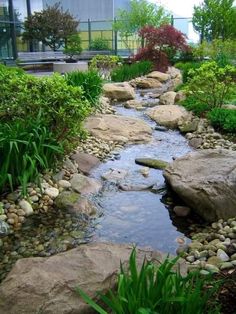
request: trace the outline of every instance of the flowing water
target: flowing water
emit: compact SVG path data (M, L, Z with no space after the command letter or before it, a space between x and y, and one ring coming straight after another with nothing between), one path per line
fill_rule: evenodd
M125 170L128 172L127 176L123 179L122 183L129 186L134 186L138 190L140 185L147 187L156 184L157 188L138 191L124 191L118 188L114 182L106 183L103 191L97 199L97 202L101 208L102 216L98 219L94 239L97 240L103 240L116 242L120 243L125 242L134 243L141 246L147 246L167 252L174 253L178 245L178 238L184 237L183 233L187 231L187 225L186 218L178 219L176 225L172 223L163 192L158 194L158 187L163 187L164 181L161 170L151 169L146 179L140 172L142 166L135 164L135 158L148 157L163 160L169 162L175 158L184 155L192 150L189 146L187 140L177 131L169 130L164 132L162 131L154 130L151 142L147 144L131 145L126 147L117 155L116 159L110 160L102 164L92 172L91 176L100 179L102 175L111 169ZM144 111L139 111L132 109L127 109L120 106L116 108L118 114L140 118L144 120L154 129L157 124L144 115Z

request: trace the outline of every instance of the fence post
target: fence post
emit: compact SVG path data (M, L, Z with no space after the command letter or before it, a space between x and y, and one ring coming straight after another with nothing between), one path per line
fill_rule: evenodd
M118 53L118 34L116 30L114 30L114 52L116 56ZM114 23L116 23L116 18L114 18Z
M30 0L26 0L27 12L27 17L30 17L31 15L31 5ZM32 40L29 40L29 51L32 52L34 51L34 47L33 42Z
M88 35L89 47L88 48L90 49L92 39L91 34L91 22L89 18L88 21Z
M9 8L10 26L10 31L12 43L12 52L14 61L16 58L17 60L18 54L17 50L16 37L16 28L15 24L14 13L13 0L9 0Z
M172 14L171 17L171 26L174 26L174 18Z

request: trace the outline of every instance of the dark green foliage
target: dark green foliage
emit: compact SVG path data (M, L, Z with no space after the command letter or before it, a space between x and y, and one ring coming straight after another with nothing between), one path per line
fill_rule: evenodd
M28 16L24 23L24 28L23 39L31 41L42 41L43 44L50 47L54 51L59 49L66 41L67 37L76 33L79 22L70 14L68 10L64 12L62 7L61 7L60 3L56 3L52 6L46 6L46 9L39 12L35 12L31 15Z
M120 82L127 81L132 79L146 74L150 72L152 68L152 63L149 61L140 61L142 62L137 62L133 64L129 65L123 65L114 69L111 73L111 80L115 82Z
M18 184L22 185L23 193L26 194L26 187L27 183L38 179L38 175L42 170L54 167L55 163L64 150L73 144L73 136L77 137L83 135L82 122L91 111L93 106L92 102L97 95L96 86L91 89L91 105L84 95L83 87L76 87L68 85L66 79L59 75L55 75L47 78L39 78L26 74L21 70L0 66L0 84L1 88L0 109L0 190L3 191L9 188L14 189ZM84 86L89 83L84 82Z
M65 77L68 85L70 85L76 87L81 87L84 92L84 96L92 105L96 105L97 102L102 92L102 83L103 81L101 77L97 71L93 70L85 72L83 72L78 71L67 73Z
M110 310L109 313L99 306L80 289L78 290L83 299L95 309L97 313L104 314L110 313L121 314L177 314L175 313L187 314L192 313L197 314L201 314L205 313L210 314L216 314L220 313L219 308L214 299L214 295L219 290L220 282L211 283L212 276L201 278L199 273L191 273L184 277L177 271L173 271L173 267L176 263L178 258L171 260L168 258L158 266L151 262L144 260L140 272L136 264L136 252L134 248L131 254L129 262L129 271L125 270L122 265L118 277L118 283L115 292L111 291L106 295L100 294L100 298Z
M63 154L63 147L55 138L52 132L42 125L42 116L39 114L36 120L28 120L30 119L12 121L8 123L2 123L0 131L0 191L6 190L9 186L12 189L18 185L21 185L23 190L23 194L26 194L27 183L32 182L36 182L38 179L39 172L55 165L56 158Z
M236 110L225 109L221 108L215 108L208 113L208 117L212 125L217 128L225 131L228 132L236 133Z
M61 140L66 139L72 135L78 135L81 127L82 120L87 116L90 111L91 107L90 105L83 96L82 88L69 86L64 78L56 74L50 77L44 78L37 78L33 76L25 74L20 74L16 71L5 68L0 69L0 84L1 88L0 109L0 122L12 120L19 118L26 119L34 119L41 111L42 121L43 125L53 132L56 137Z
M71 60L74 57L72 56L76 56L80 54L81 54L82 50L82 43L81 38L79 34L72 34L74 35L70 35L67 39L66 46L63 52L67 55L68 55Z
M182 72L183 79L183 83L186 83L189 77L189 70L194 69L195 69L199 68L202 64L202 62L198 62L196 61L194 62L179 62L175 64L175 67L181 70Z
M100 38L96 38L92 40L90 45L89 48L91 50L97 51L110 50L109 43L110 42L106 39L99 37Z
M192 96L188 96L185 100L180 103L187 109L187 110L192 111L198 116L201 116L205 114L210 109L208 105L204 103L199 102L199 101Z

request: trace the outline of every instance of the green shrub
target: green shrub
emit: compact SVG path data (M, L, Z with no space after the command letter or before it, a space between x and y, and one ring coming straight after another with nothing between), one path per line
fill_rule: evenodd
M210 108L219 107L228 99L230 98L235 87L236 69L235 67L229 65L223 68L219 67L215 61L211 62L206 62L202 64L200 68L189 70L189 79L186 88L186 90L190 96L191 95L198 101L209 106Z
M92 58L90 65L90 69L99 71L99 72L104 79L110 79L110 73L118 64L121 60L120 57L112 55L96 55L96 56Z
M202 62L198 62L196 61L194 62L179 62L175 64L175 67L181 70L182 72L183 79L183 83L186 83L189 77L189 70L194 69L195 69L199 68L202 64Z
M236 133L236 110L225 109L221 108L215 108L208 113L208 117L212 125L216 128L221 129L227 132L234 133Z
M167 258L158 268L154 263L144 260L141 270L139 271L136 264L136 253L134 249L130 257L129 266L129 270L126 272L122 266L119 274L117 287L114 292L109 291L108 295L100 294L100 298L105 304L110 311L108 312L98 305L80 289L78 290L83 299L95 309L97 313L106 314L110 313L121 314L155 314L159 313L168 314L174 314L178 313L185 314L193 313L198 314L209 313L220 313L219 308L214 300L214 296L220 286L219 282L211 283L212 277L201 278L199 273L191 273L184 277L178 272L172 270L178 258L171 260Z
M97 102L102 92L102 83L103 81L101 77L98 73L97 71L93 70L85 72L83 72L77 71L68 73L64 76L68 84L75 87L81 87L84 92L84 96L91 104L95 105Z
M195 57L202 59L206 58L206 57L219 63L220 66L225 66L228 64L233 64L234 61L235 63L236 48L236 44L235 40L229 40L215 39L214 41L208 42L204 41L204 42L193 49L193 53Z
M152 68L152 63L149 61L143 61L128 65L123 65L112 70L111 75L111 80L115 82L121 82L133 79L134 78L144 75L150 72Z
M51 131L42 125L40 112L36 120L29 119L12 121L8 123L2 123L0 131L0 188L1 192L10 187L13 190L16 186L21 185L23 189L23 194L26 195L27 182L36 182L38 178L39 172L55 165L56 160L63 152L62 145L57 140Z
M58 139L62 140L73 135L78 135L81 128L81 122L88 114L90 112L91 106L83 95L82 88L70 86L67 84L65 79L61 76L56 74L50 77L45 78L37 78L33 76L25 74L19 74L15 71L9 71L4 68L3 71L0 67L0 84L1 88L0 109L0 122L12 120L17 118L28 119L34 119L41 112L41 120L42 124L52 131Z
M82 51L82 43L81 38L79 34L73 34L68 37L67 40L66 46L63 52L67 55L68 55L70 59L73 59L73 56L80 55Z
M199 102L199 101L192 96L188 96L186 99L181 102L181 106L182 104L187 110L192 111L193 111L194 114L198 116L202 116L203 115L210 110L209 106L207 104Z
M110 50L109 43L110 42L106 39L99 37L101 38L96 38L92 40L90 45L89 48L90 50L101 51L106 50Z

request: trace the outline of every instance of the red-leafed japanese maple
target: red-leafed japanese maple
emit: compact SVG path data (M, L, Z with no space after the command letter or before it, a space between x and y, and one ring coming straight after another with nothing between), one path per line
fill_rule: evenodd
M136 56L135 55L135 60L148 60L153 62L155 69L161 71L165 72L167 69L171 59L175 56L177 52L185 52L191 50L186 41L186 36L181 32L176 29L170 25L163 25L162 27L156 28L152 26L145 26L139 31L139 35L142 39L144 43L144 48L140 49Z

